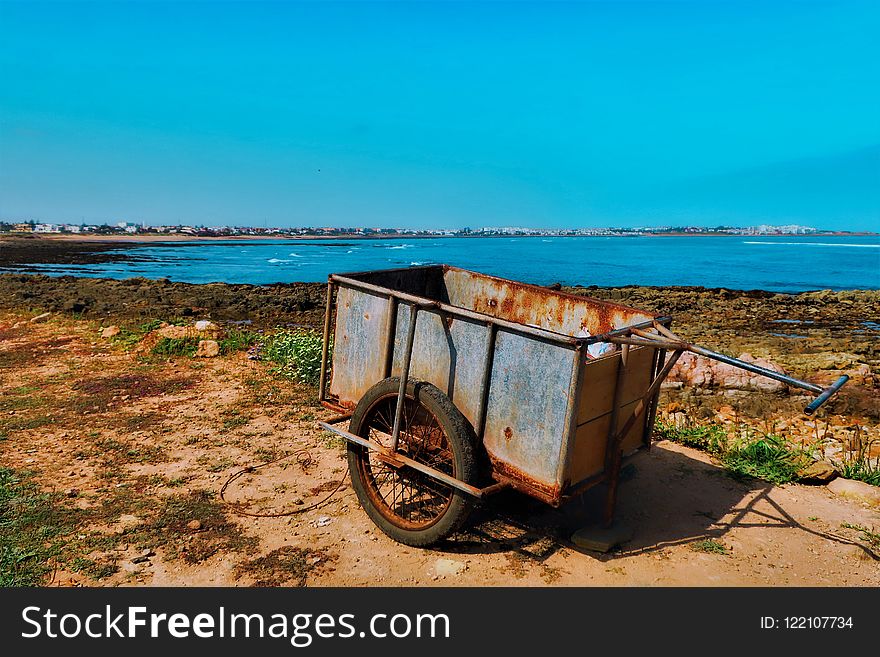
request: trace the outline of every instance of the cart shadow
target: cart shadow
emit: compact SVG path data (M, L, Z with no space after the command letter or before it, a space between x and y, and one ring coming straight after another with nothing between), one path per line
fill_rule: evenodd
M759 527L763 530L793 528L830 540L860 547L873 559L877 556L857 542L806 527L795 520L771 495L775 487L761 480L736 478L724 469L673 450L656 447L649 452L639 452L629 462L622 473L615 523L633 530L632 539L607 554L580 548L571 542L571 535L580 528L598 525L606 488L599 485L557 510L516 492L506 492L491 499L473 514L470 526L440 548L445 551L463 554L509 553L516 558L541 564L564 547L603 561L660 551L670 547L711 539L719 540L732 528Z

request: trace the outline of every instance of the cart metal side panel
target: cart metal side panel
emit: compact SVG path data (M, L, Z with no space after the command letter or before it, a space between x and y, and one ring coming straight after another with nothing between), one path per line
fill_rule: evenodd
M454 268L447 268L443 276L446 293L450 304L525 325L535 326L574 337L586 337L597 335L652 319L653 315L611 302L563 293L545 288L516 282Z
M339 405L346 408L353 408L370 387L384 378L384 355L382 345L387 331L390 299L343 287L338 290L336 321L330 390L331 394L337 396Z
M564 449L567 444L570 414L574 401L571 388L572 374L577 358L577 350L505 331L498 331L491 381L489 389L484 445L496 472L527 485L534 495L552 504L558 503L563 486L560 476L559 461L565 459Z
M472 425L476 426L479 413L481 383L487 345L488 326L460 318L442 317L439 313L425 310L418 313L409 377L432 383L447 395ZM392 375L400 376L411 314L410 306L401 305L398 309L392 368Z

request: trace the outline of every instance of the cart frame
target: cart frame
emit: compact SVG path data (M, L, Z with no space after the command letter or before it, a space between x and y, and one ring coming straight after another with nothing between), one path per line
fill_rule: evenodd
M610 525L613 519L623 454L622 443L638 421L644 422L642 444L649 449L661 385L681 355L689 351L819 395L804 409L807 414L813 413L847 382L845 375L826 388L739 360L687 342L670 330L671 316L646 316L650 319L588 337L575 337L542 327L517 322L360 280L358 277L380 274L394 274L441 267L443 271L473 273L443 265L332 275L328 279L318 399L322 405L343 414L319 425L349 442L380 452L382 459L399 467L407 466L477 498L482 498L506 488L513 488L556 506L600 483L608 483L603 516L604 524ZM499 329L575 351L569 390L569 401L578 400L587 361L587 347L597 343L612 343L620 348L603 468L600 472L551 491L496 467L491 468L492 485L477 487L412 459L396 450L406 387L409 382L418 315L423 312L434 313L445 321L458 318L487 327L485 351L474 428L479 445L483 442L494 366L495 344ZM400 367L400 383L390 449L336 426L351 418L351 404L344 405L328 394L329 348L338 289L358 291L387 300L387 328L383 347L384 379L391 375L395 346L395 334L400 305L408 306L409 319ZM622 417L620 396L632 348L651 348L650 383L626 418ZM566 447L570 447L577 424L576 403L569 403L565 423L567 434L562 438ZM534 292L547 293L547 289L499 279L492 279ZM557 293L561 296L584 301L584 297Z

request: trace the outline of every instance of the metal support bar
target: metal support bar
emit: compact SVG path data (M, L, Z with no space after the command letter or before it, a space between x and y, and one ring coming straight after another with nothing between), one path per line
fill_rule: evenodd
M479 413L476 432L479 440L482 441L484 435L487 416L488 400L489 389L491 382L491 374L494 361L495 344L497 333L497 325L491 323L488 327L488 333L486 343L486 352L480 390L480 396Z
M644 396L640 399L633 412L614 439L615 444L620 444L639 417L646 408L649 401L655 394L673 366L683 352L681 350L677 350L654 379Z
M620 399L626 370L626 363L628 359L629 345L624 344L621 348L620 357L617 368L608 436L606 443L605 466L605 472L608 483L608 490L606 494L603 523L606 527L612 524L616 501L621 463L621 455L617 443Z
M399 438L400 426L404 407L406 387L408 380L411 361L417 320L419 309L415 304L410 307L409 324L405 349L403 357L402 369L400 375L400 383L391 438L391 452L396 452Z
M396 325L398 305L398 301L396 297L391 297L389 300L388 315L387 320L388 324L385 339L384 366L384 378L390 377L393 363L394 348L394 344L396 332Z
M650 403L651 403L646 424L646 432L645 441L647 449L650 450L652 443L652 434L659 402L659 388L655 393ZM666 349L661 348L657 350L656 363L653 374L655 379L663 369L666 357Z
M335 285L332 281L328 281L326 297L325 317L324 321L322 351L319 381L319 402L326 401L325 388L327 376L329 347L329 339L331 324L333 293Z
M472 486L436 469L414 460L401 453L397 453L374 442L323 422L319 422L319 426L338 435L346 440L370 449L386 456L391 463L398 462L406 466L423 473L445 484L479 498L483 496L483 489ZM495 485L487 487L493 493Z

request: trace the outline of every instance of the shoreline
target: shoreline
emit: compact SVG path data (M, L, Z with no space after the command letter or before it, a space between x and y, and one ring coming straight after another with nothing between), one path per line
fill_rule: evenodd
M409 239L428 239L428 236L343 236L325 237L309 236L278 238L254 236L237 237L229 236L216 237L168 236L106 236L44 235L18 236L0 235L0 275L28 275L83 279L124 281L139 277L116 279L105 277L80 276L74 273L49 272L37 265L88 265L115 262L152 262L155 258L138 255L137 247L148 245L155 247L177 248L197 244L222 244L233 245L240 242L291 241L337 241ZM793 296L822 291L837 292L872 292L879 288L819 288L797 292L780 292L759 288L734 288L718 286L656 286L633 284L606 286L568 284L567 287L590 290L607 289L666 289L708 291L726 290L741 293L782 294ZM258 287L298 284L309 285L321 283L303 281L264 283L224 283L220 281L197 283L173 282L191 285L242 285ZM471 236L480 239L505 239L512 236ZM687 235L691 237L735 237L724 235ZM170 277L159 277L146 280L171 282ZM662 237L667 235L647 235L644 237ZM537 236L514 236L519 237L541 237Z

